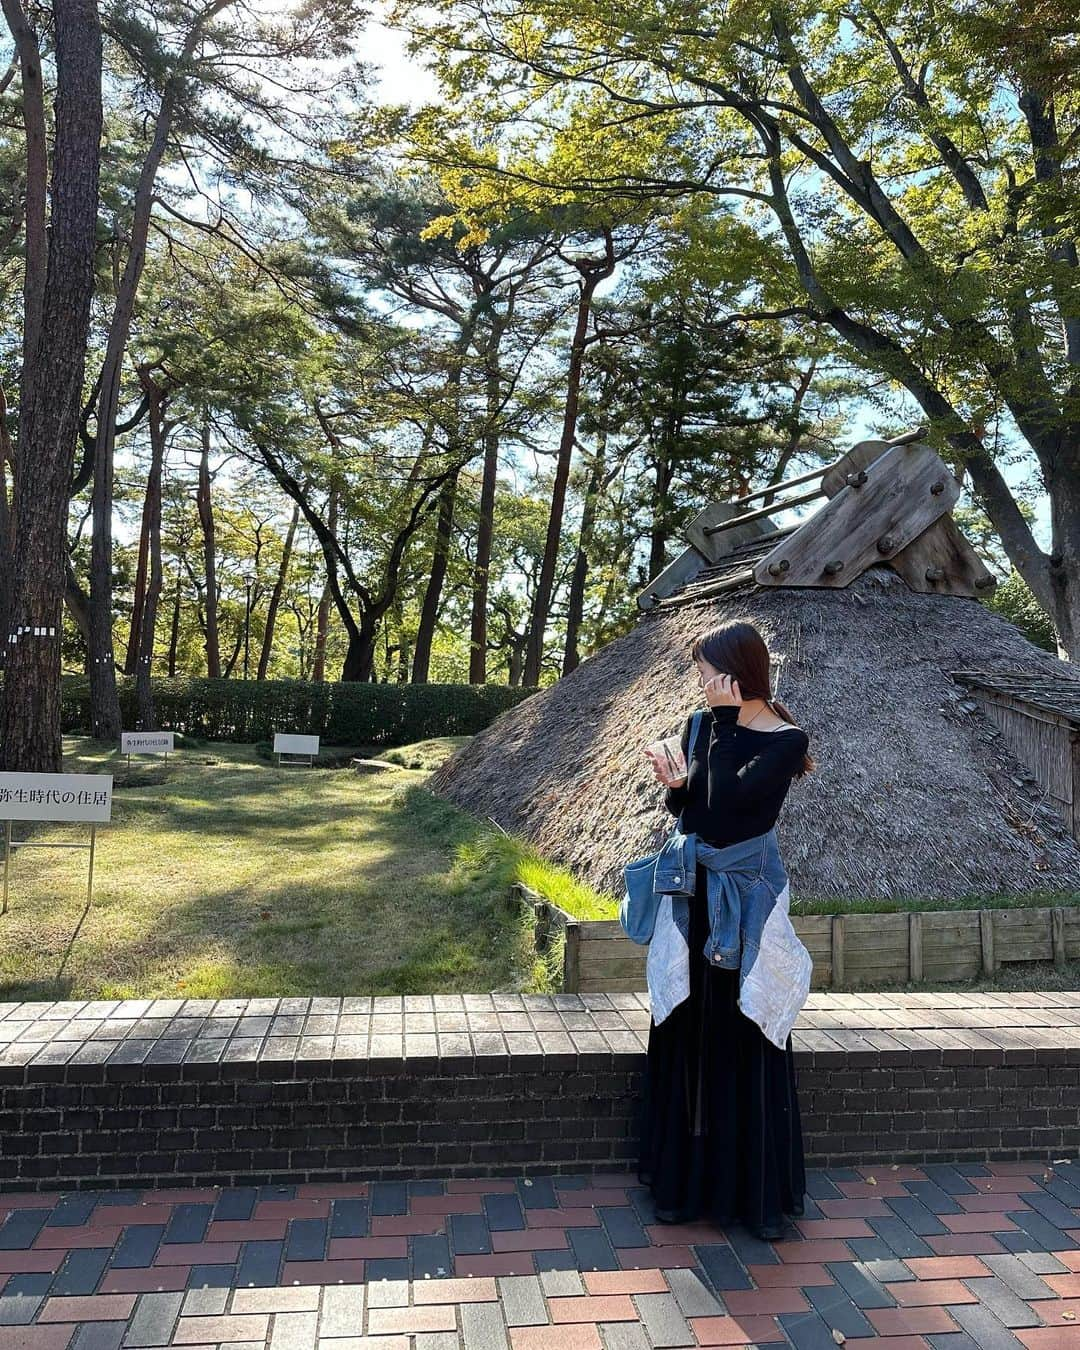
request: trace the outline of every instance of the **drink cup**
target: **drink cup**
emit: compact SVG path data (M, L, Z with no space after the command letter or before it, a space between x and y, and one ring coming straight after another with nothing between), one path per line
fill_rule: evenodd
M685 755L682 749L680 736L673 736L653 742L646 747L646 752L658 767L667 786L680 786L686 781L687 769Z

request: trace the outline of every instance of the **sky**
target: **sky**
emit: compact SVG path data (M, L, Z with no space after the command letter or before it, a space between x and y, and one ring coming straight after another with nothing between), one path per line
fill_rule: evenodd
M437 100L439 96L438 85L419 61L406 53L404 35L388 27L381 18L387 8L384 4L377 4L374 8L375 17L369 24L357 45L358 54L366 61L379 68L381 73L381 97L389 102L404 102L414 106Z

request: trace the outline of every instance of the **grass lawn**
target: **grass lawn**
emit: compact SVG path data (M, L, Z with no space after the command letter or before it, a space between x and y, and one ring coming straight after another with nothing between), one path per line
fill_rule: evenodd
M67 770L114 772L113 821L99 830L94 904L85 907L86 853L69 850L20 850L11 863L11 911L0 920L0 1000L131 997L390 994L514 990L547 992L561 988L562 942L538 953L530 914L508 902L510 884L518 880L580 919L615 919L618 904L539 856L529 845L431 795L424 785L429 771L467 738L447 737L381 752L359 747L394 764L383 773L357 775L347 768L277 769L264 746L195 744L172 755L166 768L159 758L133 759L131 771L113 750L81 738L65 742ZM972 897L952 902L794 901L792 914L836 911L1078 904L1080 893ZM986 988L1076 988L1080 962L1059 970L1041 963L1005 967ZM34 839L86 840L85 827L38 826ZM350 751L328 747L328 762L346 765ZM31 826L16 824L16 838L26 838Z
M84 997L326 995L471 991L545 987L545 973L535 954L529 924L506 901L525 855L521 845L480 825L424 790L425 772L457 743L455 737L389 752L424 768L397 767L382 774L358 775L347 769L277 769L250 746L217 744L171 754L167 770L159 759L133 760L129 777L123 759L107 748L76 738L65 742L67 771L114 771L113 822L99 828L94 903L84 915L87 854L71 850L23 850L12 861L10 912L0 920L0 999ZM33 838L86 839L85 827L39 826ZM26 838L29 826L16 824L16 838Z

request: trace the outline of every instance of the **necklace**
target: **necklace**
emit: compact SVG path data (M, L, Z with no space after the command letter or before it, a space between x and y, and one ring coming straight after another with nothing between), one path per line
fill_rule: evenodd
M755 719L760 716L763 711L765 711L764 707L761 709L759 709L758 713L753 716L748 723L744 724L746 727L750 727Z

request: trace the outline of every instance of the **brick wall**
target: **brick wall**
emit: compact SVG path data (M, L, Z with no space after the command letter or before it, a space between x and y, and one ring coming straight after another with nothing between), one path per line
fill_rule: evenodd
M633 1165L648 1013L645 995L447 996L429 999L317 1000L0 1005L0 1189L337 1180L506 1175L523 1171L562 1173ZM794 1035L807 1162L815 1165L1055 1156L1080 1149L1080 1034L1068 1019L1080 1011L1067 1003L994 1004L1005 1027L957 1025L956 1003L927 1004L928 995L836 995L812 994ZM870 1024L885 1015L893 1019L889 1031Z
M630 1157L630 1109L640 1074L630 1062L614 1068L610 1057L590 1056L591 1066L562 1070L511 1069L504 1060L476 1067L467 1060L449 1060L428 1071L414 1066L296 1063L294 1076L258 1075L258 1066L154 1066L144 1075L78 1066L53 1071L55 1081L40 1082L40 1071L26 1070L28 1081L0 1085L0 1185L30 1187L41 1185L162 1184L180 1175L195 1183L349 1180L363 1177L501 1175L542 1163L541 1171L573 1172L586 1163L601 1166Z

